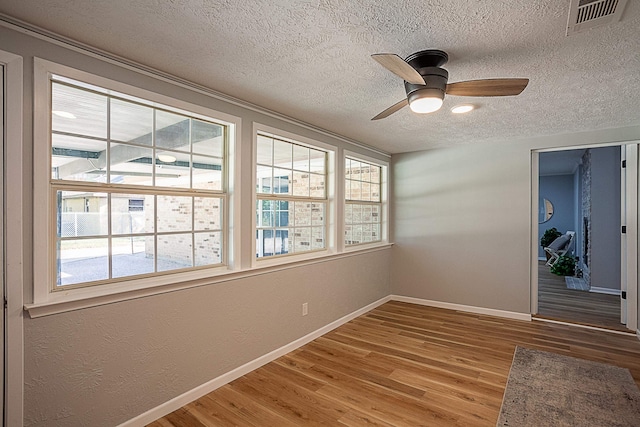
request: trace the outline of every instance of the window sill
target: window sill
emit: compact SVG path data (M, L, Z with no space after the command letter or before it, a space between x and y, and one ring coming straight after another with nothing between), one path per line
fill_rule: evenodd
M100 294L96 294L96 289L89 288L77 289L76 292L66 291L50 293L50 300L31 304L27 304L23 307L29 314L30 318L35 318L97 306L192 288L211 285L308 265L321 263L387 249L391 247L393 243L379 243L374 245L360 246L356 248L348 248L345 252L322 255L307 259L286 261L273 265L257 265L249 269L233 271L226 269L224 271L208 272L206 277L191 277L179 281L150 287L122 290L122 286L117 289L107 285L108 289L99 289ZM127 282L123 282L119 285L124 285Z

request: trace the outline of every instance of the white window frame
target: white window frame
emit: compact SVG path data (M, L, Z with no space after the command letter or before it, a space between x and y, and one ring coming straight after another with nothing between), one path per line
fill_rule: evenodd
M388 162L358 153L346 150L344 150L342 158L342 179L343 195L342 199L343 205L341 223L341 228L342 232L340 238L345 252L356 251L368 248L385 245L389 245L389 205L388 200L389 166ZM380 228L381 239L378 241L347 245L345 242L344 229L346 225L345 220L346 216L344 214L347 201L344 192L344 188L346 181L346 172L344 169L345 162L347 157L381 167L380 184L380 199L381 213Z
M109 296L134 293L138 296L156 293L159 288L185 287L191 282L231 272L238 269L240 264L239 243L240 228L239 224L240 204L239 186L237 180L240 165L236 145L240 137L241 122L240 118L187 102L38 58L34 58L34 205L43 208L34 210L34 279L33 302L30 306L35 307ZM54 246L51 214L52 194L50 184L51 175L50 144L51 115L49 111L51 103L50 81L53 75L58 75L156 103L192 113L194 117L211 117L228 127L227 166L227 203L225 207L224 240L227 244L223 248L226 265L172 273L168 272L163 274L93 286L73 288L52 291L53 281L51 264L53 257L50 252Z
M252 192L252 201L251 268L280 265L323 257L337 252L336 242L337 233L336 220L337 216L336 191L336 162L338 150L335 146L265 125L253 122L252 164L251 182ZM256 237L257 229L256 218L257 200L260 194L256 192L257 146L258 134L262 134L295 144L303 145L311 148L323 150L327 153L326 174L326 201L327 205L325 215L326 226L325 249L258 258L256 254Z

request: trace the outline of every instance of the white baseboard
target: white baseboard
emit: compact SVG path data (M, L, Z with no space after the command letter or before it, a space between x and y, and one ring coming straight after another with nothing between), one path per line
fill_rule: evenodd
M597 287L592 287L594 286L590 287L589 292L605 294L621 296L621 291L619 290L609 288Z
M472 306L422 299L396 295L391 295L390 300L411 303L428 306L453 310L473 313L486 315L513 319L520 320L531 321L532 317L530 313L522 313Z
M335 321L288 344L270 352L241 366L180 395L142 414L119 425L119 427L133 427L144 426L170 413L195 400L234 380L292 351L306 344L340 326L391 300L391 296L387 296L347 315Z

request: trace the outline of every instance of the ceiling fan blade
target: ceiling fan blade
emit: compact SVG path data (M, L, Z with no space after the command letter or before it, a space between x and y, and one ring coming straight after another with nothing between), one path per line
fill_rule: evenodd
M400 57L395 54L374 54L370 56L385 68L408 82L413 84L424 85L425 82L422 76L412 67Z
M504 79L488 79L464 81L446 85L446 95L465 96L512 96L520 94L527 86L529 79L523 78L508 78Z
M396 112L401 109L407 105L408 105L408 101L407 99L403 99L403 100L399 102L388 108L371 119L372 120L377 120L385 118Z

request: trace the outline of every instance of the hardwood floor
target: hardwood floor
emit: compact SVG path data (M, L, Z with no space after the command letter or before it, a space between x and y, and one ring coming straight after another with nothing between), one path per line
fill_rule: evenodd
M520 321L453 311L398 302L389 302L349 322L294 351L220 388L149 425L153 427L206 426L285 426L318 425L341 426L495 426L514 351L517 345L593 360L628 368L640 386L640 341L635 337L549 323Z
M564 277L558 276L550 273L549 267L545 266L543 261L539 261L538 270L538 317L558 320L622 331L630 331L620 323L620 300L619 296L596 293L585 291L567 289Z

